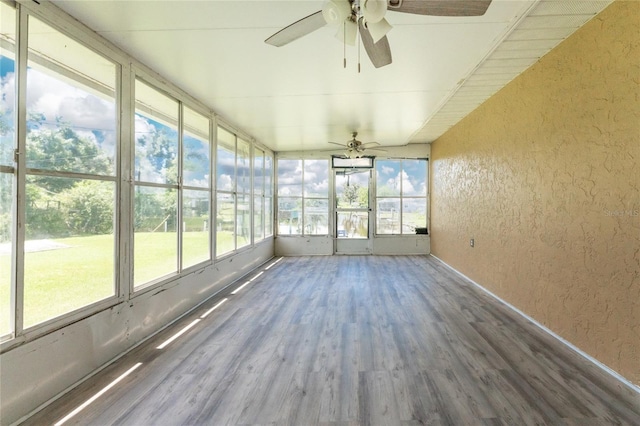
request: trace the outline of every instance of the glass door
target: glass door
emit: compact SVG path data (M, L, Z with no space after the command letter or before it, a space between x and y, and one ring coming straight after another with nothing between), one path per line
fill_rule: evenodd
M335 254L371 254L370 225L370 190L371 170L336 169L335 174L335 242Z

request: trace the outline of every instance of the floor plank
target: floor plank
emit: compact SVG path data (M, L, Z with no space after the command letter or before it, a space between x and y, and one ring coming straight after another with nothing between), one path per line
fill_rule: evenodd
M640 394L633 392L429 256L330 256L285 258L233 296L228 289L27 420L26 425L52 424L65 416L137 362L143 365L64 424L137 425L268 425L640 425ZM162 351L156 346L196 319L201 321ZM225 297L229 300L205 318L201 315Z

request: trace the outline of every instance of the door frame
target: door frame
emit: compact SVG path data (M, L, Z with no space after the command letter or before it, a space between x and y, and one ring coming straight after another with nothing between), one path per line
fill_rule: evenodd
M373 169L361 169L335 168L333 171L333 204L332 208L333 220L332 232L334 241L334 254L343 255L369 255L373 253L373 221L374 213L372 199ZM338 194L337 185L339 180L337 176L351 172L351 174L362 173L368 173L368 186L367 190L368 198L368 207L338 208ZM338 218L339 212L366 212L367 216L367 234L366 238L350 238L338 235L339 228L340 224Z

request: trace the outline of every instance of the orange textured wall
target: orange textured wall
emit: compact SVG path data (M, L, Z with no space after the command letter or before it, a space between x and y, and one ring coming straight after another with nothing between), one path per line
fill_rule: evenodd
M431 246L433 254L638 385L640 379L640 2L618 0L464 119L432 144L432 177ZM475 248L470 248L469 239L475 238Z

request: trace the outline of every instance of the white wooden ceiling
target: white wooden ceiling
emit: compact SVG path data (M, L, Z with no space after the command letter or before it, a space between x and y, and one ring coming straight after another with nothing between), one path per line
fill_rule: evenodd
M352 131L357 131L362 142L377 141L384 146L397 146L409 143L431 142L609 4L611 0L494 0L484 16L459 18L420 16L389 11L386 18L394 27L388 35L394 63L375 70L361 48L362 71L357 73L358 47L346 46L347 69L343 68L343 45L334 37L335 29L327 26L286 46L278 48L265 44L263 40L283 27L322 8L324 2L312 0L284 1L210 0L128 1L73 0L53 2L61 8L201 101L226 120L274 151L320 150L334 148L328 141L342 142L348 140Z

